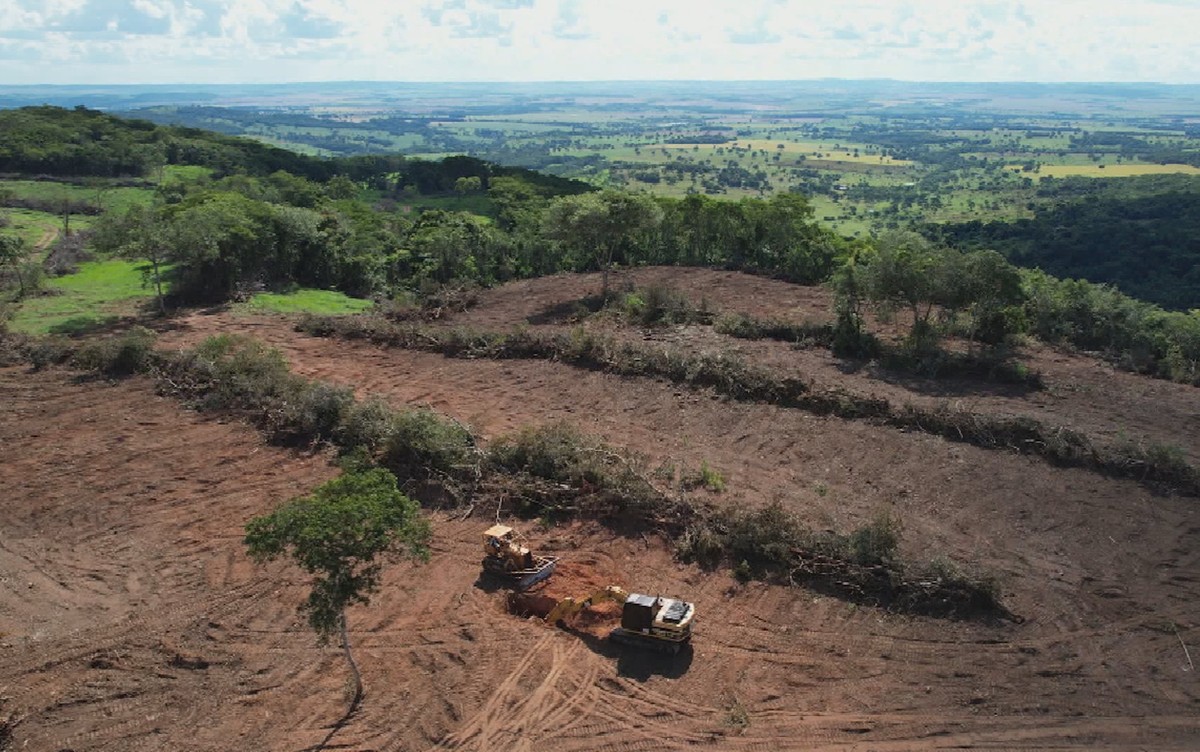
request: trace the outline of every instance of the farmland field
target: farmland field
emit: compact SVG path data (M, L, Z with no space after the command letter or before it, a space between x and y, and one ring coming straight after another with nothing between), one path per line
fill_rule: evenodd
M734 199L791 190L811 197L820 221L842 234L860 236L913 222L1024 217L1043 200L1041 185L1046 179L1196 174L1200 163L1200 136L1184 119L1163 116L1164 110L1200 112L1197 96L1187 87L1111 92L1060 87L919 85L829 82L757 83L740 86L715 83L551 85L492 89L472 97L467 85L444 91L411 85L406 104L391 96L357 103L352 92L341 92L339 107L330 107L330 97L311 93L308 110L289 95L286 110L273 110L267 96L258 110L200 106L161 106L132 113L155 120L221 128L315 155L399 152L430 159L462 153L613 187L628 187L670 197L699 193Z
M1109 165L1043 165L1037 170L1040 176L1060 178L1074 176L1115 178L1145 175L1178 174L1191 175L1200 175L1200 168L1192 165L1171 164L1159 165L1129 164L1113 164Z

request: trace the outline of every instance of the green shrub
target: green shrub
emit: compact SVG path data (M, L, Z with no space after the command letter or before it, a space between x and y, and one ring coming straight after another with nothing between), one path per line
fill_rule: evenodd
M525 427L513 436L502 437L493 444L489 452L489 460L492 465L510 472L523 472L550 480L569 483L578 483L590 476L594 480L597 475L588 455L594 444L594 440L586 440L576 428L565 422L559 422L537 427Z
M279 431L305 441L320 441L334 438L355 400L351 389L320 382L308 383L293 401L286 403L280 416Z
M305 382L291 373L287 363L279 351L250 338L234 335L220 335L204 340L185 360L192 374L205 381L207 387L203 396L203 406L209 409L246 409L255 410L279 407L286 402L298 400L304 389Z
M585 511L592 515L667 526L675 525L682 512L680 506L655 489L644 477L637 458L619 452L596 438L585 436L571 425L560 422L537 427L526 427L514 435L502 438L493 443L488 454L488 464L491 470L549 481L565 489L572 489L576 498L570 500L576 513ZM565 509L560 508L551 512L564 513Z
M688 527L677 540L675 548L677 554L682 560L694 562L707 569L712 569L719 565L725 557L726 549L724 537L710 524L706 521L699 521Z
M50 366L63 364L74 355L74 347L70 341L61 337L40 337L29 340L26 349L29 360L36 370L40 370Z
M384 447L380 462L402 479L438 476L448 479L462 478L473 472L475 465L475 447L474 438L469 431L458 423L440 417L431 410L417 409L397 413L392 420L391 430Z
M795 323L774 319L762 320L743 314L731 314L719 317L714 324L714 329L719 333L743 339L771 339L788 342L803 346L816 346L831 347L835 336L835 327L829 324Z
M716 493L724 491L726 484L724 477L719 471L708 465L706 461L702 461L700 469L692 473L685 474L681 481L682 486L687 490L698 488L703 488Z
M338 443L347 451L361 449L374 456L382 451L394 431L397 411L381 398L373 397L365 401L352 403L346 410L343 421L336 436Z
M900 529L898 521L888 513L880 513L869 523L855 530L849 537L850 559L858 564L865 566L887 564L894 561L900 538Z
M128 331L116 336L90 341L79 347L71 358L71 362L74 367L114 377L126 376L147 370L155 360L154 346L156 337L155 333L142 327L134 327Z

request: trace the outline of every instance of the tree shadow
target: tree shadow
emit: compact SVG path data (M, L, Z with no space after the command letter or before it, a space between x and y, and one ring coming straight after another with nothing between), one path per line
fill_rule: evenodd
M874 358L840 357L835 367L844 374L853 375L857 374L919 394L946 398L980 396L1021 398L1046 389L1041 374L1035 371L1023 372L1019 363L1007 360L990 363L949 360L940 366L936 364L927 367L933 372L926 372L922 366L891 362L886 359Z
M129 319L115 315L99 316L86 314L75 316L48 328L49 334L63 335L73 337L80 337L94 334L111 333L127 327L130 322Z
M863 372L867 377L923 395L948 398L973 396L1022 398L1042 390L1043 386L1027 383L1017 383L990 379L985 376L975 377L950 376L944 377L930 376L908 373L874 363L861 365L854 372Z
M603 309L606 300L600 295L592 295L582 298L554 303L527 317L526 321L532 325L560 324L575 323L582 319Z

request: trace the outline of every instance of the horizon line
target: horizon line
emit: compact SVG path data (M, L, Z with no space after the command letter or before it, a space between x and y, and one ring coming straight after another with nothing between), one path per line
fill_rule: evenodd
M882 77L850 78L834 77L814 78L708 79L611 79L461 80L346 79L273 81L275 82L206 82L180 81L164 83L135 82L105 83L38 83L0 84L0 89L61 88L76 87L162 87L185 86L193 87L274 86L305 86L347 84L391 84L436 86L443 85L488 85L493 86L542 85L637 84L772 84L842 82L849 83L868 83L1002 86L1007 85L1062 86L1133 86L1200 87L1200 82L1186 83L1155 81L1099 81L1079 80L1057 81L1019 80L954 80L902 79Z

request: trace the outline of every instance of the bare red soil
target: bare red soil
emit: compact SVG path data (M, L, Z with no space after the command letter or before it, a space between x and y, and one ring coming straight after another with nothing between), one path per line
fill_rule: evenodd
M1006 602L1024 623L964 623L891 614L786 587L749 584L679 564L656 537L623 537L588 523L547 529L522 524L536 551L563 556L563 570L547 588L580 597L605 584L694 600L699 610L693 651L672 659L607 645L603 617L587 617L571 632L507 614L505 594L481 582L479 532L494 520L498 500L481 500L472 519L436 515L433 559L428 565L394 564L374 602L349 614L368 693L361 710L332 740L339 749L562 749L567 750L856 748L894 750L953 748L1200 748L1200 683L1184 647L1200 658L1200 513L1195 499L1153 494L1139 484L911 433L766 406L739 404L647 379L624 379L537 361L466 361L295 334L286 319L193 314L163 339L179 346L216 332L245 332L280 347L296 370L404 404L430 404L492 438L524 425L564 419L659 463L696 469L703 461L725 473L729 489L710 498L726 504L785 503L814 526L845 530L886 509L903 521L905 556L971 562L1001 575ZM332 475L326 456L266 446L248 427L197 415L155 395L149 382L77 383L64 374L0 370L0 717L16 713L13 750L302 749L318 743L345 709L347 672L337 649L319 647L295 610L305 593L303 575L285 564L256 568L245 557L240 534L245 521ZM971 397L984 413L1008 400L1097 429L1137 417L1131 429L1196 450L1196 433L1170 416L1196 416L1195 391L1106 370L1087 358L1043 352L1048 393ZM692 271L679 274L685 291L708 289L716 307L768 316L819 308L817 292L757 278ZM593 278L564 278L492 290L465 319L499 328L552 305L555 283L585 295ZM878 391L881 383L860 372L848 377Z

